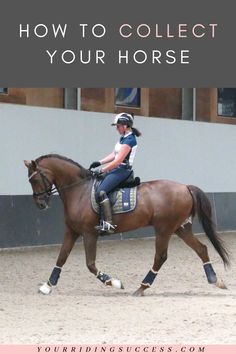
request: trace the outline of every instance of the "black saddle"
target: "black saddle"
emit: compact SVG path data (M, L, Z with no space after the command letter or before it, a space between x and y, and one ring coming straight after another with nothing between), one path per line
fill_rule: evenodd
M135 177L134 179L134 173L132 170L130 174L128 177L128 178L118 185L116 189L125 188L130 188L138 186L141 182L140 178L139 177Z

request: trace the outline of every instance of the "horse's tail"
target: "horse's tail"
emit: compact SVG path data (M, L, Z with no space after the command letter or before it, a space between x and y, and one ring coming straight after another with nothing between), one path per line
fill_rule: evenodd
M194 201L193 214L195 210L196 211L200 222L207 236L222 259L225 267L230 265L229 255L224 245L224 242L220 238L215 229L215 226L212 219L212 210L210 202L205 193L199 188L195 186L189 185L188 188L192 196Z

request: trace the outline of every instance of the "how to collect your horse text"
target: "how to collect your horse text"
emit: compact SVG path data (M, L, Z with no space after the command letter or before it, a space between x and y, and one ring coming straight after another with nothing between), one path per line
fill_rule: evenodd
M65 24L46 24L40 23L32 25L28 24L19 24L19 38L25 41L32 39L40 41L47 39L46 43L51 46L44 49L44 59L50 64L80 64L84 65L93 64L101 65L114 63L118 65L137 64L166 64L171 65L176 64L189 64L191 59L190 49L186 44L186 39L193 39L198 41L202 39L213 40L216 36L218 23L195 23L190 25L186 23L172 24L152 24L142 23L138 24L124 23L112 28L100 23L94 24L83 23L72 26ZM173 45L163 48L163 39L167 40ZM146 48L146 44L149 39L155 40L151 43L153 48ZM132 49L132 39L138 43L138 48ZM184 47L176 46L177 41L182 45Z
M169 64L174 64L177 62L181 64L189 64L190 54L189 50L182 50L178 51L172 50L168 50L163 52L159 50L153 50L149 52L142 50L133 51L129 50L118 50L117 54L113 60L116 64L127 64L131 63L142 64L147 63L156 64L160 64L164 63ZM51 64L61 62L65 64L74 64L72 63L89 64L91 63L96 64L104 64L106 63L105 59L106 55L105 51L101 50L78 50L77 52L70 50L60 51L56 50L52 51L46 50L50 63Z

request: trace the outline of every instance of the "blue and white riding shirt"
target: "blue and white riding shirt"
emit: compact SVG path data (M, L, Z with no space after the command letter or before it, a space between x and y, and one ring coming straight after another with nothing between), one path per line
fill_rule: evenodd
M119 152L120 150L122 145L125 144L131 147L131 149L130 151L121 164L122 165L129 167L132 167L133 163L137 148L137 141L135 135L131 132L128 133L120 137L120 140L116 143L114 151L115 153L115 157Z

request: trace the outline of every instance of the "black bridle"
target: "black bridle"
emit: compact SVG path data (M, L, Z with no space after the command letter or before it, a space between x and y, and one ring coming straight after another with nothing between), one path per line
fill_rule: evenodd
M49 181L49 180L43 171L39 169L37 169L29 178L29 182L35 176L39 174L41 178L44 188L44 190L40 192L34 192L33 195L34 198L37 198L41 196L47 198L45 197L49 198L52 195L56 193L57 193L57 188L55 187L52 188L52 182Z
M29 178L29 183L33 177L37 175L40 175L44 188L44 190L39 192L33 192L33 196L34 198L45 199L49 200L50 197L60 191L66 189L73 187L79 184L81 182L76 182L69 185L64 186L60 187L60 189L57 187L56 186L52 188L53 183L48 179L46 175L41 169L37 169L37 170L33 172ZM97 177L99 176L95 173L89 170L89 171L93 177Z

